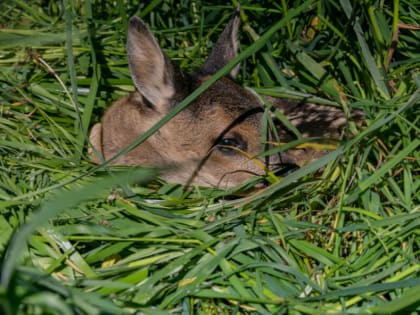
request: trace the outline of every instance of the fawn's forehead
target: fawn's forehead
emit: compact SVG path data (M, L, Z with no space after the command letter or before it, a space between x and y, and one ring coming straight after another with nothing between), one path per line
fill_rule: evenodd
M247 90L237 84L228 78L222 78L216 82L200 96L195 109L199 114L203 114L211 112L217 115L223 115L227 118L240 119L261 119L260 115L263 111L263 107L257 97Z

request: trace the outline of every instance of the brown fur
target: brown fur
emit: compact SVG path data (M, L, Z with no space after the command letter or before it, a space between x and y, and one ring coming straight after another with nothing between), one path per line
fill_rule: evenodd
M259 100L250 92L236 84L233 79L239 69L235 68L230 75L219 80L203 93L186 109L177 115L143 143L124 155L114 160L112 164L125 165L140 165L162 167L166 168L161 175L165 180L187 184L193 183L200 185L230 187L244 181L254 174L264 174L264 167L260 167L263 161L253 159L262 151L261 138L261 123L263 110ZM162 118L176 105L207 79L237 55L237 34L239 23L239 16L237 11L219 38L206 62L196 73L186 74L180 71L163 52L146 26L140 19L135 17L130 20L127 47L131 74L138 91L119 100L111 106L104 116L101 123L94 124L89 138L94 147L107 161L133 142ZM273 156L266 167L273 168L281 162L296 162L304 159L292 159L285 156ZM90 151L93 162L99 163L100 159L94 151Z

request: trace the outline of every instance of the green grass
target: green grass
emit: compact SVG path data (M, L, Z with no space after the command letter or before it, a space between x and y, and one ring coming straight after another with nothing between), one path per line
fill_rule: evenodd
M420 308L420 131L420 64L419 1L314 1L242 1L241 55L234 61L242 61L239 83L251 87L261 95L280 96L350 109L362 109L367 116L363 127L348 126L354 137L341 143L336 150L263 189L249 189L259 178L244 186L227 191L195 187L187 188L154 180L154 171L146 168L98 167L90 163L87 154L86 133L113 101L133 90L124 53L128 18L138 14L148 23L169 56L185 70L192 70L202 63L237 3L221 1L98 1L16 1L0 3L0 306L3 314L400 314L420 314ZM216 77L228 72L231 62ZM185 101L176 110L188 105Z

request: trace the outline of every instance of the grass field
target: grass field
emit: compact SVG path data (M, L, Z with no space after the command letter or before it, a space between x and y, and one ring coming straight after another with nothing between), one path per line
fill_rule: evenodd
M239 187L227 191L196 187L184 187L154 179L153 169L98 166L90 163L87 153L87 132L113 101L133 90L126 59L125 46L128 19L135 14L142 17L154 33L167 54L186 71L201 65L235 7L237 1L161 0L143 1L15 0L0 2L0 301L2 314L361 314L420 314L420 74L420 0L241 1L241 70L238 81L260 94L304 100L343 108L364 110L366 120L361 128L350 125L353 136L322 158L283 178L271 178L272 184L263 189L256 190Z

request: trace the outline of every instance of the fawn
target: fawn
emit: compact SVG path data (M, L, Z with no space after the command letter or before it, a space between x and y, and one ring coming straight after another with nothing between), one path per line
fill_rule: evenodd
M231 187L245 181L253 175L264 175L265 169L274 169L291 164L303 164L304 158L291 158L286 154L277 154L261 159L257 156L263 151L262 136L262 120L264 108L259 99L252 93L233 81L238 71L236 66L228 76L221 78L206 90L185 109L173 118L144 142L111 163L118 165L136 165L160 167L165 169L161 175L166 181L207 186ZM168 113L176 105L237 55L238 43L237 39L240 19L237 9L218 39L204 65L194 73L184 73L166 56L141 18L133 17L129 21L127 46L128 58L131 75L137 91L117 101L106 112L101 122L94 125L90 134L91 145L107 160L111 158L134 141ZM336 121L336 116L344 115L338 111L324 107L324 111L333 112L332 121ZM290 103L274 100L280 108L286 111ZM92 161L99 163L99 158L91 150Z

